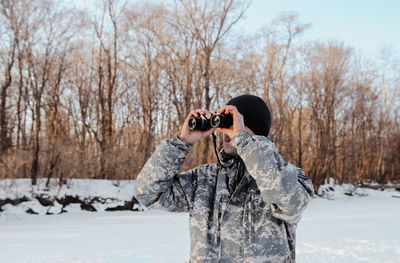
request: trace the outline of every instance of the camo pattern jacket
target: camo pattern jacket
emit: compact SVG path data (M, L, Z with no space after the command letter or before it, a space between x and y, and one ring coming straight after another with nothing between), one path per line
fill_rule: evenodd
M223 168L219 163L201 165L184 173L178 173L192 145L179 141L178 135L172 139L164 140L157 148L153 155L144 166L136 181L135 196L145 206L157 205L174 212L189 212L191 249L189 262L295 262L295 237L296 227L307 204L314 194L312 182L305 176L302 170L284 161L281 156L276 150L272 140L263 136L252 135L246 131L241 131L232 139L231 144L237 148L238 153L245 165L245 173L235 190L230 192L233 179L238 168L234 159L227 160Z

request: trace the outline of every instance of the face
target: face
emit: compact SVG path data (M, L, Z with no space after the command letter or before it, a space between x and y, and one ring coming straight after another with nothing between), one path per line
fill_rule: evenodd
M223 136L223 148L225 153L231 155L236 156L237 154L237 149L233 146L230 143L231 139L228 135L224 133Z
M223 148L225 153L234 156L238 155L237 153L237 149L233 146L231 144L231 139L227 134L223 133ZM245 128L250 134L254 135L254 132L246 126Z

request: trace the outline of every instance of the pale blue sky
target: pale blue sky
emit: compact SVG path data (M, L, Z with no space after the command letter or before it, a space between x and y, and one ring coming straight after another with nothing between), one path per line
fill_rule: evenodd
M302 39L309 40L330 40L334 39L342 41L367 55L377 56L379 50L386 46L391 46L399 55L400 51L400 0L253 0L251 5L248 10L245 18L241 23L245 30L254 32L264 25L269 23L280 13L284 11L293 11L299 14L300 21L312 24L311 28L303 35Z

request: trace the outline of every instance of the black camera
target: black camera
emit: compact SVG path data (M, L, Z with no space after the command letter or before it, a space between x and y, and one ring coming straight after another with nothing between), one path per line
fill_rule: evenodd
M233 123L233 119L232 115L228 114L224 114L216 113L217 114L213 114L210 120L211 124L212 127L223 128L229 128Z
M209 114L205 115L201 115L198 117L192 117L189 121L189 128L192 130L200 130L205 131L211 129L212 127L219 128L229 128L233 123L233 119L232 115L228 114L212 113L211 115Z
M198 117L192 117L189 121L189 128L192 130L200 130L204 131L208 130L212 127L211 124L209 116L205 115L201 115Z

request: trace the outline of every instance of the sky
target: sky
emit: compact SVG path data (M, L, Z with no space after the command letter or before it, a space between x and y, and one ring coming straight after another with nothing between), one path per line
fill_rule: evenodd
M254 33L265 25L267 25L282 12L290 11L297 13L301 22L306 23L311 23L311 27L302 35L302 40L334 40L341 41L348 46L352 47L368 56L377 56L384 47L388 47L392 49L396 55L400 56L400 0L247 0L251 3L244 17L240 22L238 26L247 32ZM74 0L74 3L78 6L90 6L90 1Z
M253 0L245 16L240 25L247 31L254 32L263 26L268 24L282 12L287 11L291 11L297 13L301 22L312 24L302 37L302 39L309 40L336 40L341 41L345 44L352 47L368 56L375 56L385 47L391 48L396 54L400 54L400 0Z

